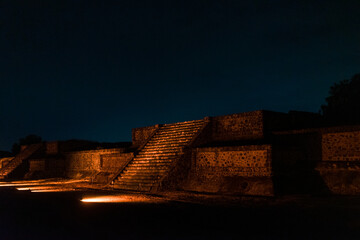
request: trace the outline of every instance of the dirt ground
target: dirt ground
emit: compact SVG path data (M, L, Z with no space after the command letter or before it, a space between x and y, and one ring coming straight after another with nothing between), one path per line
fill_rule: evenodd
M0 187L0 239L359 239L360 233L360 196L312 196L298 195L273 198L210 195L197 193L175 192L162 193L155 195L148 195L133 193L93 190L80 191L75 189L59 192L32 192L26 189L20 191L13 187Z

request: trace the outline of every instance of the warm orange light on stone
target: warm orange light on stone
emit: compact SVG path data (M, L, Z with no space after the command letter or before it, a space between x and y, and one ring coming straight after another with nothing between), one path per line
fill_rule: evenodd
M49 192L65 192L76 191L76 189L70 188L59 188L53 189L55 188L51 188L47 189L41 189L31 190L32 194L34 191L34 193Z
M34 181L22 181L4 182L0 182L0 187L7 187L34 186L40 186L59 185L75 183L83 182L87 182L87 180L83 180L83 179L81 180L67 180L49 181L40 180Z
M71 191L75 189L71 188L62 187L58 188L60 187L48 186L34 186L36 187L31 187L15 188L18 190L22 191L26 190L30 190L31 192L46 191L50 191L48 192L55 191L53 192L60 191L64 191L71 190Z
M159 198L152 197L141 195L103 195L105 196L87 197L86 197L80 200L83 202L88 203L146 203L144 202L152 203L163 202L165 201Z

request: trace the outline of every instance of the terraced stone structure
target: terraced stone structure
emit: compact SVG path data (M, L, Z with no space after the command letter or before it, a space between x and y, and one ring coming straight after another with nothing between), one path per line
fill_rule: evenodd
M0 178L44 178L55 177L87 179L92 183L100 184L105 188L132 191L153 192L175 190L223 194L274 196L280 194L319 193L352 194L360 194L360 126L322 127L320 116L312 113L298 112L281 113L268 111L255 111L214 117L205 117L204 119L170 124L159 124L151 126L132 129L132 142L119 145L109 144L102 145L85 141L50 142L24 147L20 155L0 159Z
M271 196L275 194L272 165L273 164L272 153L271 135L273 131L295 127L301 127L303 122L293 118L292 114L287 114L265 111L250 112L214 117L207 117L202 120L171 124L151 126L142 128L133 129L133 144L137 149L134 159L126 166L112 182L113 187L119 189L146 191L173 190L182 190L203 192L235 194ZM315 123L318 117L304 112L304 117L306 125L312 117Z

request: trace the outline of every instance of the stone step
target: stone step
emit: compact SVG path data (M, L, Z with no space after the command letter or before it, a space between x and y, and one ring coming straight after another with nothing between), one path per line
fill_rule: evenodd
M120 176L116 179L118 179L122 181L127 181L127 180L131 181L133 179L141 179L145 180L158 181L161 177L161 175L123 175L125 176Z
M120 175L117 179L122 181L126 181L130 179L142 179L159 180L165 173L155 173L153 174L124 174Z
M187 142L193 138L191 137L183 137L175 138L163 137L159 137L155 136L149 140L148 144L150 143L157 142L157 143L166 141L167 142Z
M127 190L140 191L151 191L151 190L153 186L154 185L138 185L130 184L118 183L114 183L114 188L119 189Z
M153 162L168 160L170 161L178 158L178 156L150 156L152 157L146 156L142 156L140 155L136 157L130 162L147 161L155 161Z
M149 160L151 161L143 160L136 161L129 163L130 164L126 167L135 166L143 165L145 166L149 165L158 166L166 165L171 163L175 160L170 159L172 160L169 160L153 161Z
M137 155L136 159L158 159L169 158L173 158L181 155L181 153L169 154L146 154L145 153Z
M191 140L185 141L180 141L182 142L176 141L165 141L167 140L161 141L154 141L152 140L145 146L155 148L160 147L158 148L163 147L171 148L178 147L185 147L190 141Z
M159 162L168 161L172 161L178 158L175 156L171 156L155 157L143 157L139 156L135 158L130 162Z
M189 132L198 131L203 126L188 126L186 127L172 127L174 128L169 127L165 127L159 128L159 131L158 129L157 133L168 132Z
M123 175L118 177L117 180L125 182L128 181L132 181L132 179L136 179L140 180L141 179L145 181L147 180L152 181L156 181L160 180L160 178L164 175L162 174L158 174L148 175L142 174L144 175Z
M188 135L169 135L165 134L163 135L154 135L151 139L151 140L154 139L161 139L178 140L184 140L194 138L192 137L196 134Z
M203 125L204 123L203 121L199 121L197 122L182 122L169 124L165 124L161 125L161 128L168 128L177 127L181 127L196 126Z
M187 145L190 141L183 142L175 141L176 142L163 141L159 142L161 141L155 142L157 141L150 141L152 142L148 142L146 146L148 148L163 148L165 147L170 148L183 147Z
M172 158L176 158L178 156L183 155L179 152L176 154L162 154L158 155L152 154L138 154L135 158L134 156L134 160L137 159L157 159Z
M147 183L155 183L159 182L162 176L163 175L159 175L155 176L128 176L118 177L115 181L126 183L131 183L135 182L140 183L138 182Z
M157 142L153 141L155 142L149 142L140 150L147 149L152 149L150 150L158 149L162 150L166 149L166 148L170 150L171 149L180 149L187 145L189 143L187 142L179 142L173 143L164 141L162 142Z
M181 151L175 152L156 152L158 153L152 152L145 152L147 151L140 153L137 155L135 156L138 157L152 158L161 157L174 157L179 156L183 153Z
M119 182L126 183L128 184L133 183L153 184L156 184L159 180L159 178L120 178L116 180Z
M165 142L161 143L153 144L148 144L144 146L141 150L158 150L156 149L163 150L178 150L182 149L182 148L187 145L185 143L181 144L177 143L178 144L169 144Z
M182 150L181 148L176 149L170 148L166 148L161 150L157 149L142 149L138 154L138 155L143 154L149 154L156 155L161 154L159 155L168 154L181 154Z
M149 169L145 170L143 169L139 170L135 169L124 169L124 171L118 176L132 176L136 175L143 176L155 176L163 174L168 171L169 168L166 168L162 169Z
M165 160L151 161L143 160L132 163L135 164L145 164L145 165L147 164L156 166L158 165L162 165L160 164L164 165L168 164L169 165L173 163L175 161L171 159L172 160Z
M149 154L166 153L177 153L179 154L183 152L183 147L177 147L176 149L171 147L164 147L160 148L151 148L141 149L141 150L136 156L140 155L141 154Z
M153 147L160 146L168 146L170 147L183 146L187 145L191 140L192 139L164 139L160 138L162 139L151 139L147 144L147 146L155 146Z
M150 142L162 140L171 141L175 142L174 141L180 142L181 141L188 141L192 139L194 137L192 136L188 136L184 137L186 136L175 137L159 136L155 136L153 137L148 141Z
M153 165L155 164L143 163L145 164L134 165L130 166L135 168L141 170L145 168L150 169L170 169L168 168L172 165L169 163L163 164L159 164Z
M202 124L201 126L182 127L166 128L160 128L157 133L168 132L186 132L184 133L188 132L190 133L191 132L195 132L202 128Z
M169 166L155 167L143 166L145 167L139 167L132 169L125 169L123 172L123 174L129 174L131 173L132 175L136 173L139 174L147 175L152 174L156 174L165 172L170 168L170 164Z
M168 169L169 165L153 165L149 164L149 165L140 164L136 165L132 164L133 165L129 165L128 168L136 168L138 170L142 170L144 169L149 170L153 170Z
M173 149L182 148L186 146L187 146L188 142L184 143L172 143L162 142L164 143L160 143L156 144L157 143L147 145L142 149L152 149L150 150L159 149Z
M168 149L165 151L155 150L149 151L151 150L143 150L139 152L137 156L141 155L143 156L145 155L154 156L173 155L177 155L181 154L181 151L176 151L172 149Z
M125 170L121 173L124 174L128 174L132 175L137 174L145 175L158 174L166 172L169 169L165 168L167 169L140 169L142 170L134 169L123 169Z
M172 148L181 147L185 147L191 141L183 142L175 142L163 141L161 142L154 142L148 143L147 147L150 148L154 149L155 148L168 148L168 149Z
M179 156L181 155L163 155L159 156L149 155L140 155L136 156L133 160L134 161L140 160L141 161L146 160L144 161L149 161L166 160L171 160L175 159Z
M124 183L152 183L152 184L156 183L160 180L162 175L147 176L143 175L145 176L128 176L118 177L116 180L116 181Z
M204 121L203 119L196 119L198 120L193 120L178 122L174 123L164 124L162 125L174 125L185 124L189 124L201 122L205 122Z
M137 182L141 181L146 182L156 182L160 180L163 175L161 174L157 174L155 175L127 175L119 176L117 179L117 180L125 182L129 182L133 181Z
M200 130L198 129L191 129L187 130L185 129L182 129L178 130L173 130L159 131L155 134L158 135L169 135L169 136L173 135L177 136L179 135L181 136L192 135L198 132Z
M186 122L171 124L165 124L160 127L160 129L168 129L185 128L200 127L205 123L202 121L197 121L199 122L185 123Z
M160 166L158 167L163 166L168 166L173 165L171 164L175 161L169 161L155 162L157 163L151 162L146 162L145 161L141 162L133 163L136 165L130 165L132 166L128 165L127 167L135 168L141 166L153 166L151 167ZM126 169L125 167L124 171Z
M191 130L187 131L178 130L166 131L160 131L155 134L158 136L185 136L192 135L196 134L199 130L197 129L193 129L190 131Z
M200 128L179 128L177 129L160 129L155 133L157 134L164 135L162 134L177 135L181 135L194 134L199 131Z
M174 155L168 156L164 155L162 156L138 156L131 161L132 162L152 162L156 163L157 162L168 161L172 161L178 158L179 155Z
M144 168L146 167L141 168L129 167L130 168L125 168L123 171L123 173L142 173L146 174L151 173L164 172L168 169L167 167L165 168L166 167L160 168Z
M184 153L184 152L183 148L178 149L168 148L163 148L159 149L143 149L134 157L142 155L147 155L156 156L158 154L163 155L165 154L166 156L169 152L169 155L180 155Z

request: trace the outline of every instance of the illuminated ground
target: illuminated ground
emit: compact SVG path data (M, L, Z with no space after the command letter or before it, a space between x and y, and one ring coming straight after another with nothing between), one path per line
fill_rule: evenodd
M161 195L130 194L125 192L95 191L80 191L74 187L78 183L55 179L46 183L37 181L11 183L17 186L5 186L0 182L0 223L1 239L324 239L358 239L360 232L360 197L318 197L300 196L284 197L272 199L228 197L209 195L178 193L172 193Z

